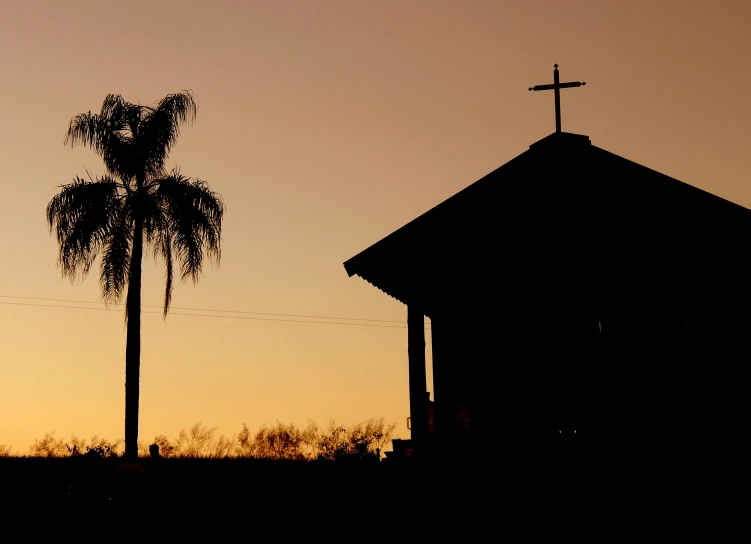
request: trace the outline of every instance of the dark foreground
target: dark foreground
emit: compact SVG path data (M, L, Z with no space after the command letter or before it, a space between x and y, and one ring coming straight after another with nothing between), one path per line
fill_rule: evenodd
M129 523L119 529L153 527L201 531L214 527L213 523L250 524L256 531L272 529L278 536L309 533L313 537L322 530L351 534L346 540L415 531L438 536L443 532L469 534L503 526L531 524L542 527L561 519L583 524L616 516L633 525L680 510L686 515L710 501L717 505L727 495L722 492L740 478L736 455L697 442L677 445L642 444L638 447L619 445L560 445L511 451L491 444L488 457L438 463L359 463L291 462L221 459L140 459L144 472L117 472L123 460L75 458L59 459L20 458L0 459L0 474L6 526L17 520L10 512L40 513L36 521L40 528L51 519L40 512L66 513L67 519L117 523L127 518ZM732 517L732 507L725 513Z

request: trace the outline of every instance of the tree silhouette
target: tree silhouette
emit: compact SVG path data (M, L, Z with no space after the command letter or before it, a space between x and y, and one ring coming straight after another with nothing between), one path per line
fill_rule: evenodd
M64 185L47 207L47 219L51 232L55 232L59 246L58 264L64 277L74 280L80 271L82 278L86 276L97 257L101 255L100 282L105 303L118 303L127 285L125 316L127 331L126 348L125 457L134 461L138 454L141 296L142 259L145 246L164 259L166 267L164 319L168 313L173 287L173 258L178 260L182 281L189 277L196 283L200 274L205 254L219 264L222 219L224 208L221 198L210 190L206 182L183 177L177 169L167 172L165 162L179 134L180 125L195 120L197 107L190 90L167 96L153 107L128 103L119 95L107 95L99 114L83 113L71 119L64 144L88 146L103 158L107 173L96 179L85 180L77 176L72 183Z

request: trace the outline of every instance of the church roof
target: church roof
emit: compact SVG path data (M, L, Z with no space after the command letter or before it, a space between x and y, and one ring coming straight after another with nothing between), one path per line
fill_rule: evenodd
M623 280L628 273L629 282L671 282L678 275L684 288L689 282L719 281L707 260L725 271L725 282L730 269L751 273L744 261L744 239L751 231L750 210L592 145L587 136L562 132L552 134L531 145L528 150L343 263L349 276L357 275L403 303L419 300L428 315L434 299L470 297L476 284L509 280L551 282L559 281L580 282L586 274L596 275L602 285Z

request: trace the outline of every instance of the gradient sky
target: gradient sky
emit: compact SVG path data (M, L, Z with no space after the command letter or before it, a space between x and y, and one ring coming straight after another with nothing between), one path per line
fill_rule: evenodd
M332 416L344 424L384 415L408 438L407 329L183 316L187 308L241 311L390 320L406 328L406 308L359 278L348 278L341 263L520 153L554 130L553 93L528 93L530 85L552 83L552 64L559 63L563 81L587 81L587 87L562 91L562 130L590 136L593 144L742 205L751 208L751 71L751 1L651 1L339 0L60 2L0 1L0 256L0 442L24 451L48 430L60 435L123 437L125 331L122 309L104 311L24 305L41 304L102 308L96 272L80 284L62 280L56 264L57 248L45 225L44 209L59 185L79 175L103 173L102 161L89 149L64 147L61 140L73 114L98 109L107 93L121 94L130 102L152 103L169 93L191 88L200 106L196 123L185 128L168 163L208 181L227 203L221 267L207 265L199 285L177 284L173 297L173 312L164 322L160 314L164 269L149 258L144 267L144 305L143 316L140 439L149 444L156 434L172 435L200 420L226 434L280 420L304 425L309 417L324 425ZM89 302L59 304L41 298Z

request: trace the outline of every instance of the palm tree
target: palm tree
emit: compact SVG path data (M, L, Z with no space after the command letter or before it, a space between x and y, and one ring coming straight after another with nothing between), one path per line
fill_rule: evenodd
M118 303L127 285L126 308L125 458L131 460L138 458L138 438L142 259L145 247L164 259L166 267L166 284L163 315L166 320L173 291L173 258L179 262L182 281L190 277L196 284L202 268L204 253L219 265L222 220L224 209L221 197L210 190L206 182L183 177L178 170L165 171L165 162L176 141L181 124L195 120L197 106L190 91L168 95L153 107L130 104L118 95L107 95L99 114L83 113L71 119L64 144L88 146L103 158L107 174L95 179L74 178L72 183L61 186L61 190L48 204L46 214L51 233L55 232L59 246L58 264L64 277L74 280L80 272L82 278L86 276L97 257L101 256L100 279L105 304Z

